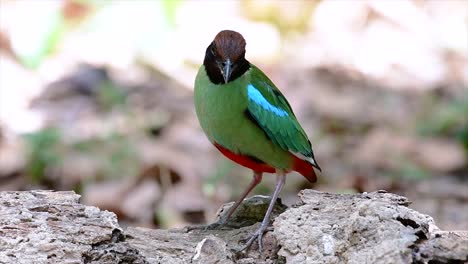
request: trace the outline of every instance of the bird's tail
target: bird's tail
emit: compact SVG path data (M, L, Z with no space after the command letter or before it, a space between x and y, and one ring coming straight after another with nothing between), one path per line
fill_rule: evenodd
M298 172L304 176L307 180L313 183L317 181L317 177L314 170L314 166L309 162L298 157L294 156L293 169L293 170Z

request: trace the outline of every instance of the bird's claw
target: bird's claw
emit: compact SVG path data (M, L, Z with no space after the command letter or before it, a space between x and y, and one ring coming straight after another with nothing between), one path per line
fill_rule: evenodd
M204 227L206 228L203 229L204 231L209 230L215 230L221 228L225 226L225 223L222 221L219 221L212 223Z
M220 228L224 227L225 223L225 221L219 221L212 223L208 225L194 226L190 226L186 227L186 232L189 232L194 230L198 230L203 231L220 229Z
M244 246L238 251L241 252L248 249L253 243L257 238L259 251L261 254L263 251L263 243L262 238L263 240L263 235L267 232L273 230L273 228L266 226L260 226L248 240Z

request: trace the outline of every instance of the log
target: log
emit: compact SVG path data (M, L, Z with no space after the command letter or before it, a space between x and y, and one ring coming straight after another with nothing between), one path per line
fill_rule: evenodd
M114 213L79 204L79 196L73 192L36 191L0 192L0 263L245 263L466 263L468 259L468 231L443 231L438 228L431 217L408 208L410 202L404 197L382 191L358 194L335 194L306 190L299 192L301 202L288 209L278 201L274 213L273 229L264 236L264 250L260 255L256 242L248 252L237 252L244 241L258 226L268 203L268 197L255 196L246 200L226 226L214 229L199 227L166 230L131 227L124 229L120 227ZM223 207L220 213L228 208L232 203Z

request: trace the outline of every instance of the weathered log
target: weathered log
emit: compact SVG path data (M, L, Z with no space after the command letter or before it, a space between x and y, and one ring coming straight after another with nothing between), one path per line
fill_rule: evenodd
M0 263L284 263L464 263L468 261L468 231L440 231L430 216L422 214L407 207L410 203L405 197L383 192L356 194L334 194L305 190L299 194L302 202L288 209L279 204L275 210L273 230L264 236L264 252L259 254L255 243L248 252L237 252L243 241L256 229L268 202L268 198L256 196L248 199L225 227L207 231L203 227L166 230L157 230L130 227L124 230L119 226L115 214L79 203L79 196L72 192L33 191L19 192L0 192Z

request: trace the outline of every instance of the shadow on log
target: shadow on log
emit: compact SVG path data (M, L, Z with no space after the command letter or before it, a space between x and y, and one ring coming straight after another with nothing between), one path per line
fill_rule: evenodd
M247 199L225 228L214 230L205 230L201 227L169 230L156 230L130 227L124 230L119 226L115 215L107 211L102 211L95 207L79 204L79 196L72 192L33 191L21 192L0 192L0 263L245 263L436 263L466 263L468 259L468 231L440 231L431 218L407 207L410 203L406 198L381 191L361 194L334 194L305 190L300 192L301 203L289 208L277 203L274 217L273 230L264 236L264 251L260 255L255 243L248 252L238 253L237 249L241 247L243 242L257 227L267 206L268 198L257 196Z

